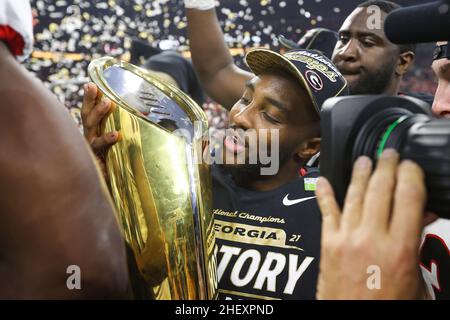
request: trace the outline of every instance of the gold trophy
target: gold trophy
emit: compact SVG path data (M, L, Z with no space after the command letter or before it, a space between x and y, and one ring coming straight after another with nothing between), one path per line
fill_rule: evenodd
M102 125L102 132L120 131L120 139L108 152L106 161L112 195L118 214L118 219L127 248L131 282L135 298L140 299L150 298L168 300L217 299L217 289L215 243L213 224L211 178L209 164L198 160L207 147L202 141L207 129L207 121L205 113L191 98L172 85L163 83L153 77L144 69L110 57L104 57L91 62L88 69L90 78L98 87L102 95L114 102L115 108Z

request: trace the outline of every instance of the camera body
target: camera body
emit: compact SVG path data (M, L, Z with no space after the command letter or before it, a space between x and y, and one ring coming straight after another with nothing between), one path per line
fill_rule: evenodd
M344 201L346 191L350 181L353 164L359 156L366 155L376 162L382 151L388 148L396 149L400 153L401 159L410 159L419 164L425 172L428 195L427 209L445 218L450 218L450 121L433 119L429 105L422 101L412 97L372 96L352 96L328 99L322 107L321 118L322 144L321 149L321 172L330 182L334 188L337 200L342 205Z

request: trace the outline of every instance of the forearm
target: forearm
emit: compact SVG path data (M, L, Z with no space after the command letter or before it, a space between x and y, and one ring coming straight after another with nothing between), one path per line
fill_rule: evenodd
M225 68L234 65L233 59L225 42L225 39L218 20L215 9L205 10L205 11L194 9L186 9L188 21L188 27L187 27L191 53L192 53L192 60L202 81L212 78L216 73Z
M246 81L252 78L252 74L241 69L236 66L226 43L216 14L215 9L206 10L186 9L188 21L188 34L192 56L192 60L201 82L208 95L213 99L229 109L242 96Z

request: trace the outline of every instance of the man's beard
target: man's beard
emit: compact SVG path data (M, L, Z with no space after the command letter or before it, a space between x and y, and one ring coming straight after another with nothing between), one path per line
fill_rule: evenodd
M389 85L393 72L394 74L395 64L393 63L385 64L391 67L382 67L372 74L362 73L358 81L354 84L349 83L349 87L350 95L362 95L379 94L383 94Z
M240 176L251 177L257 179L262 177L269 178L274 176L266 175L262 175L261 171L263 168L267 168L271 166L271 164L263 164L259 161L255 164L227 164L225 163L220 165L224 171L229 173L233 176ZM280 146L279 155L279 169L281 169L289 160L292 155L292 150L283 149L282 150Z

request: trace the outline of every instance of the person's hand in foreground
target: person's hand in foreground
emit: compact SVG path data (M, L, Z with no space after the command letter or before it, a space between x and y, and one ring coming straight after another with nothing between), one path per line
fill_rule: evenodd
M355 164L350 185L342 212L336 201L333 190L328 181L323 177L319 179L316 193L322 214L322 236L320 270L317 295L317 299L420 299L423 286L419 268L419 246L424 216L424 208L426 200L426 191L424 181L424 174L419 166L410 161L399 162L399 155L394 150L386 150L381 157L373 174L371 159L362 156Z

